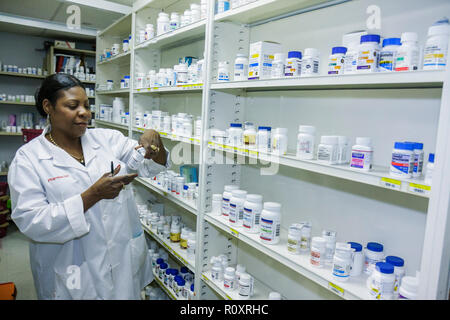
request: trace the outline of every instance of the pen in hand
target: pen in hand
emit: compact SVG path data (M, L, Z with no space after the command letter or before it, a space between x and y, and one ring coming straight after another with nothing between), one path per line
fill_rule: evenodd
M111 176L115 175L114 174L114 170L113 161L111 161Z

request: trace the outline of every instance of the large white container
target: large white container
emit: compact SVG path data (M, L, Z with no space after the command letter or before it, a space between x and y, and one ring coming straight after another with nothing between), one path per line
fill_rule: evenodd
M446 19L441 19L433 24L428 30L428 37L424 49L424 53L423 70L442 70L446 68L447 62L447 52L450 34L450 27L448 19L444 18Z
M260 239L263 243L268 244L275 244L279 242L280 238L281 216L281 204L274 202L264 202L264 208L261 213L260 230Z
M248 194L245 201L243 210L243 226L244 230L250 233L255 233L259 232L261 212L262 212L262 206L263 196L256 194Z
M249 80L264 79L269 79L271 76L272 67L272 63L274 58L274 54L282 51L281 45L279 43L266 41L261 41L250 44L249 55L249 61L248 78Z
M244 204L246 199L247 193L247 191L237 189L239 190L235 190L231 191L232 196L231 197L230 201L229 220L230 225L238 227L242 226L243 222L244 208Z

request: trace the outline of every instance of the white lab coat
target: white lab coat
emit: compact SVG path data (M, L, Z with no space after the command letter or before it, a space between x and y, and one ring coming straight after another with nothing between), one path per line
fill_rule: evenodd
M17 152L8 172L8 179L12 203L12 218L22 233L30 238L30 261L38 299L140 299L140 290L153 280L150 257L142 228L139 221L137 209L130 186L125 187L115 199L99 201L84 213L81 194L93 184L105 173L111 171L111 160L115 168L120 162L121 168L119 175L128 173L126 164L138 142L126 137L118 131L107 129L88 129L81 139L85 161L85 167L63 150L47 140L44 135L49 130L48 126L41 135L21 147ZM152 177L170 165L169 159L165 167L146 159L138 172L139 177Z

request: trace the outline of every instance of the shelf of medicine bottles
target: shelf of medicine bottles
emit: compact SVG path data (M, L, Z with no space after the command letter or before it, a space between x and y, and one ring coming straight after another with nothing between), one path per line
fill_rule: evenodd
M143 93L184 93L188 91L189 92L201 92L203 87L203 83L199 83L197 84L185 84L173 86L158 87L144 88L140 88L133 91L134 94Z
M166 33L162 34L144 42L136 46L134 50L139 50L150 46L151 49L161 49L170 47L174 46L178 46L197 40L204 39L206 22L206 18Z
M288 253L287 246L287 231L281 228L279 244L269 245L264 244L260 241L258 233L250 233L246 232L240 227L230 227L227 219L222 216L214 215L210 213L206 213L204 219L224 232L242 241L261 252L314 282L329 290L345 299L368 299L369 295L365 285L367 277L364 274L350 279L346 282L336 282L332 276L332 272L331 267L318 268L311 265L309 259L309 252L303 254L295 255Z
M112 122L101 120L95 119L95 123L100 125L103 126L107 126L116 128L124 130L128 130L128 125L125 125Z
M172 288L170 288L166 285L165 285L161 279L159 279L158 275L157 275L153 272L154 279L167 295L173 300L188 300L182 297L177 297L175 293Z
M0 136L22 136L22 133L20 132L10 132L0 131Z
M97 65L102 65L110 63L115 61L119 63L118 61L123 59L121 58L130 57L131 55L131 50L126 51L128 52L123 52L117 55L113 56L110 58L102 61L98 61Z
M243 300L239 295L237 286L235 290L225 290L223 286L223 281L213 280L210 269L203 272L202 276L202 280L213 290L223 298L226 300ZM254 279L254 292L253 296L246 300L268 300L270 292L274 291L264 284L256 279Z
M186 249L181 249L180 242L174 243L169 240L165 239L159 235L146 224L141 220L141 223L144 230L151 236L170 253L181 263L188 268L195 274L195 261L187 258L187 254Z
M130 89L128 88L124 89L110 90L97 90L96 93L99 94L103 94L107 95L112 94L128 94L130 93Z
M33 102L24 102L10 101L6 101L2 100L1 99L0 104L18 105L35 106L35 103Z
M389 168L386 167L374 166L371 171L363 171L351 168L349 164L337 165L332 165L320 162L316 160L302 160L295 157L295 155L280 155L266 154L259 152L231 146L228 146L212 142L208 142L208 147L226 153L242 155L247 159L252 158L253 160L248 160L248 164L257 164L257 159L264 163L273 163L317 173L352 181L402 192L426 198L429 198L431 187L426 185L423 178L415 179L409 179L393 177L389 175Z
M29 78L33 78L42 79L46 77L47 76L41 75L27 74L15 72L6 72L0 71L0 75L13 76Z
M211 89L223 91L232 90L260 91L277 90L299 90L322 89L360 89L365 88L369 89L396 88L442 88L445 77L445 71L437 71L431 70L429 71L419 71L393 72L366 74L357 74L333 76L324 75L318 76L260 80L235 81L215 83L211 84Z
M188 211L197 216L197 209L194 200L186 200L181 198L181 196L174 195L166 190L165 190L153 180L155 178L144 178L138 177L134 179L134 180L162 196L166 197L167 199Z
M174 141L178 141L182 142L196 145L200 145L201 141L199 137L184 137L186 136L177 135L161 131L158 131L158 132L162 138L166 138L171 140ZM133 127L132 131L142 133L146 129L137 127Z

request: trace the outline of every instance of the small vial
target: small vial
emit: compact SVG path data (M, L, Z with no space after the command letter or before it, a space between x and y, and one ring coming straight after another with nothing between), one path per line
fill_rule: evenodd
M144 158L146 151L144 147L141 147L137 149L134 149L133 153L128 162L127 165L131 170L136 170L141 166L144 161Z

